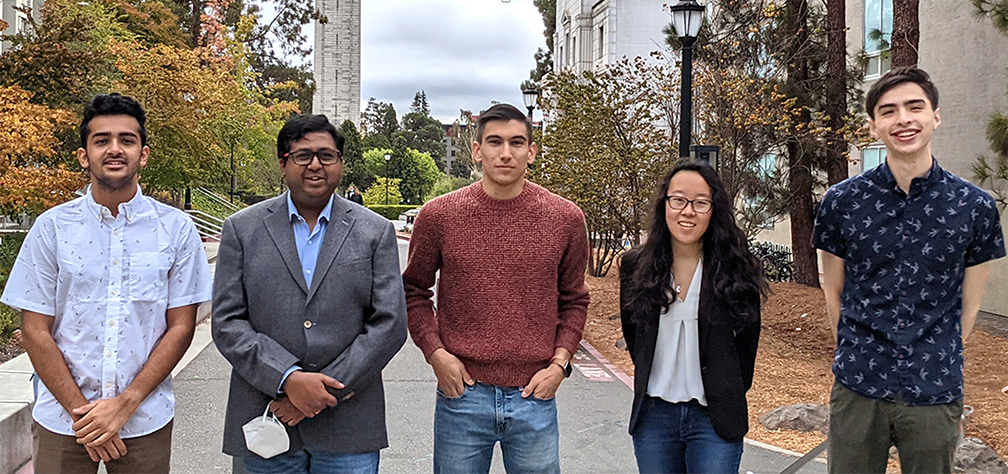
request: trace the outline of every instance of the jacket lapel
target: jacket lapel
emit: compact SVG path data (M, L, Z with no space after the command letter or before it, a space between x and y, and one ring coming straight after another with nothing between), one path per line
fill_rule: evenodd
M290 216L287 212L287 195L286 193L274 199L269 208L270 213L264 218L265 226L292 276L302 290L307 294L308 288L304 278L303 271L297 251Z
M345 241L354 222L351 209L341 197L334 196L331 212L331 219L327 225L324 240L315 267L315 275L312 280L312 286L308 292L306 304L310 302L328 272Z
M698 328L699 350L701 361L705 360L710 324L712 313L717 307L713 290L712 272L704 269L702 277L699 306L698 307Z

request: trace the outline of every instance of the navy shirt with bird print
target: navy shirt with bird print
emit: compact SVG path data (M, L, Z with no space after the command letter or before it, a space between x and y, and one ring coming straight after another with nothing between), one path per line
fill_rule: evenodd
M894 401L898 398L910 405L932 405L950 403L963 396L963 347L961 335L962 290L965 268L1006 255L999 215L994 200L980 188L938 166L935 160L928 174L912 180L908 194L899 188L886 162L829 188L817 213L814 234L814 246L844 260L844 282L833 371L839 383L865 397Z

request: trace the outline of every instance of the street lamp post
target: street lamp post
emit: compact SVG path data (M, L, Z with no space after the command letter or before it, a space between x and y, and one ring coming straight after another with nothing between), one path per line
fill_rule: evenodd
M389 177L388 168L391 157L391 154L387 153L384 155L385 163L385 176L386 180L385 191L385 199L384 204L388 206L389 192Z
M529 122L532 123L533 119L533 111L536 105L540 93L535 87L530 87L522 90L523 96L523 103L528 110L528 114Z
M688 158L690 154L690 149L692 122L691 104L692 100L692 46L698 35L703 18L705 8L694 0L680 0L670 8L673 25L682 44L682 66L681 99L680 133L679 148L681 158Z

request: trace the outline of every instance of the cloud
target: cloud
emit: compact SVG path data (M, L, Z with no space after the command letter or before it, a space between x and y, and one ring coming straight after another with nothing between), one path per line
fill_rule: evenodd
M519 87L535 66L534 54L538 48L545 46L541 16L530 0L516 0L506 3L494 0L362 0L362 45L361 56L362 94L361 103L364 108L369 97L393 103L399 115L407 112L415 92L425 90L434 116L447 124L457 118L459 109L477 110L488 108L492 101L509 102L523 109Z

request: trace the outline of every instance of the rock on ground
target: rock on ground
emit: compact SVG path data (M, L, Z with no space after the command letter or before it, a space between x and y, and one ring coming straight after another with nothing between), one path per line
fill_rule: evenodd
M954 472L958 473L981 474L1008 474L1008 464L1001 460L995 451L976 438L966 437L959 445L956 451L953 468Z
M809 432L814 431L822 431L827 428L829 411L827 405L810 403L802 403L794 405L779 407L761 416L758 421L763 426L770 430L785 429Z

